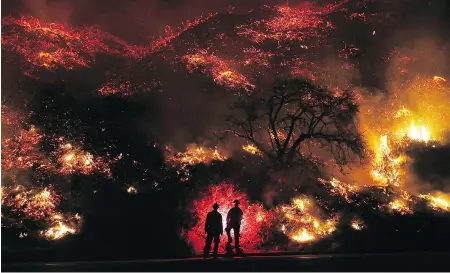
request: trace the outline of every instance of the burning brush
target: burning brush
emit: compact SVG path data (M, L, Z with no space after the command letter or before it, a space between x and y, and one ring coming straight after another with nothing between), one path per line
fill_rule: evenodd
M301 243L312 242L325 237L333 233L336 229L336 225L338 220L337 216L331 216L323 218L320 214L320 211L313 201L313 200L306 196L301 196L293 199L291 205L282 205L276 210L278 211L277 215L281 215L282 219L281 231L289 236L289 238L295 242Z
M75 234L79 232L82 218L77 214L73 216L66 214L62 214L57 208L61 200L61 195L57 194L55 190L51 186L43 189L33 188L35 189L28 189L20 185L19 186L9 187L2 186L2 211L3 209L2 217L8 214L7 222L14 218L21 218L15 223L20 225L25 225L23 219L30 219L35 221L39 221L48 228L39 232L40 235L49 240L57 240L62 238L69 234Z

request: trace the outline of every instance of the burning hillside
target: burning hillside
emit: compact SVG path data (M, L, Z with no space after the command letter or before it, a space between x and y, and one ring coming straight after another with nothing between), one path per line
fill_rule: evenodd
M378 29L387 37L390 16L389 1L357 1L345 0L320 4L311 2L258 7L244 14L214 13L186 22L177 28L166 27L164 35L144 45L133 45L96 27L79 27L27 17L2 17L2 62L20 70L19 84L4 87L4 93L10 100L2 101L2 221L2 229L19 228L22 240L26 236L54 240L82 232L81 224L89 213L88 202L112 194L121 200L138 200L147 194L170 206L162 215L183 211L188 212L190 219L175 228L196 252L201 252L205 238L203 221L216 201L224 221L233 200L239 199L244 213L241 243L245 251L259 250L263 244L278 249L284 241L296 249L334 237L344 225L361 234L374 226L364 215L368 211L389 217L414 217L419 211L441 216L450 213L450 190L445 186L449 175L424 175L419 171L421 155L447 149L450 126L450 84L448 67L437 65L443 60L430 60L424 52L386 43L385 49L376 50L367 44L376 41ZM385 75L384 82L375 88L365 82L374 75L364 75L370 55L381 56L379 66ZM123 196L109 189L119 184ZM282 196L273 203L264 198L269 196ZM52 73L54 82L40 75ZM346 30L353 27L359 31L349 35ZM205 146L187 144L205 142ZM421 66L434 66L428 71Z
M32 227L27 227L23 220L29 219L43 222L43 226L48 228L40 231L40 236L53 240L59 239L68 234L74 234L78 232L81 224L81 217L77 214L73 216L59 211L58 206L64 197L56 191L56 187L51 184L47 187L43 187L41 182L46 176L51 175L69 176L75 173L90 175L96 172L110 177L110 165L115 160L107 160L93 155L65 141L64 137L57 138L45 136L33 125L28 124L27 115L22 115L2 104L2 127L6 133L2 136L2 207L3 227L11 227L16 226L26 229L26 233L34 231ZM58 143L58 147L53 147L51 151L45 151L41 146L43 142L52 143ZM31 171L35 172L29 181L23 181L23 175Z
M24 60L30 68L34 70L39 67L47 69L53 69L59 67L66 69L72 69L76 67L88 67L93 60L96 54L101 52L109 54L129 56L136 58L142 57L143 49L129 45L125 42L94 28L72 29L64 25L55 23L42 22L35 18L29 18L23 17L18 19L11 17L2 18L2 25L6 30L3 35L2 40L2 45L21 55Z

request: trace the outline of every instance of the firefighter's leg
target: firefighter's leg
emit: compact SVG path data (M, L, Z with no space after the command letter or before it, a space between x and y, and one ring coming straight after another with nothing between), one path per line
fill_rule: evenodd
M232 238L230 233L231 229L230 225L229 227L228 225L225 230L227 234L228 240L229 245L232 241Z
M235 251L240 251L239 239L240 237L240 227L238 226L234 228L235 245Z
M214 249L213 256L216 257L217 257L219 244L220 242L220 237L219 235L215 235L214 238Z
M204 254L205 257L209 255L210 250L213 237L213 236L209 234L208 233L205 241Z

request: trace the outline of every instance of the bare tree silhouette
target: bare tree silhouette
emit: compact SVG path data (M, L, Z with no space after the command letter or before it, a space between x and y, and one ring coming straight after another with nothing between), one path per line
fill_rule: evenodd
M308 81L301 79L291 79L276 83L271 90L263 95L256 93L238 100L232 107L233 114L227 118L228 125L227 132L244 139L254 146L266 157L271 160L276 168L302 165L316 168L327 163L320 155L324 151L332 155L333 160L338 166L342 167L349 162L349 159L362 156L363 144L361 136L355 123L355 117L358 111L358 106L354 101L353 94L349 91L344 91L338 95L324 88L316 86Z

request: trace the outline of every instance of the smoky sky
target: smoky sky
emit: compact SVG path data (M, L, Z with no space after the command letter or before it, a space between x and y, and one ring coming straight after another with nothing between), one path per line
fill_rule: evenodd
M446 144L448 145L427 147L423 149L416 151L413 157L413 169L420 179L431 182L434 188L438 188L442 190L448 189L450 186L448 183L450 180L450 170L449 166L450 160L450 145Z

